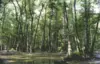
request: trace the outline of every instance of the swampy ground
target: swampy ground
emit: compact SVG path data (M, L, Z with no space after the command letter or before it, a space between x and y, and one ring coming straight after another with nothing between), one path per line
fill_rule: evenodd
M3 59L3 63L2 64L55 64L55 61L60 61L63 60L64 57L65 57L65 54L60 54L60 53L32 53L32 54L29 54L29 53L23 53L18 55L0 55L0 58ZM95 60L94 58L93 60L88 60L88 61L70 61L71 62L61 63L61 62L59 62L58 64L99 64L100 63L100 60ZM1 64L1 63L0 64Z

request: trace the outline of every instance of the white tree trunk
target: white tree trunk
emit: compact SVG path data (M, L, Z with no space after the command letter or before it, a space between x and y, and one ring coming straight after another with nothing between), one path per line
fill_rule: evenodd
M70 41L68 41L68 55L71 55L71 49L72 51Z

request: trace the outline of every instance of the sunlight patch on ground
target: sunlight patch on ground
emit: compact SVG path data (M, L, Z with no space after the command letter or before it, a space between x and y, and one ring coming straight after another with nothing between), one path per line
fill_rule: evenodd
M62 55L55 53L34 53L30 54L24 53L25 54L17 55L0 55L0 58L5 59L10 59L15 60L13 59L17 60L18 59L25 60L30 59L31 61L31 59L33 60L42 59L40 60L45 59L49 60L47 59L54 60L60 60L64 57L63 53Z
M9 63L13 62L17 62L14 60L8 60Z

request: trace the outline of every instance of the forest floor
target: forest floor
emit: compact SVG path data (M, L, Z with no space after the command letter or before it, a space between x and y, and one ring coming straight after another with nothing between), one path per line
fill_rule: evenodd
M48 60L46 61L51 60L56 61L57 60L58 61L63 59L66 55L67 54L59 53L30 53L32 54L28 53L20 53L22 54L10 55L0 55L0 59L5 59L8 61L6 62L12 64L10 63L21 62L23 61L24 62L30 62L35 61L39 60L37 61L44 60L42 61L46 60L44 61ZM98 63L99 62L100 64L100 60L89 60L91 61L87 61L75 62L77 61L73 62L72 60L71 64L76 64L74 63L78 64L76 63L83 64L87 64ZM33 63L36 64L38 63ZM31 64L32 64L32 63L31 62ZM69 64L70 64L70 63L69 62Z
M7 59L35 59L33 58L38 59L48 59L49 56L49 59L55 59L59 60L63 58L65 55L66 54L54 53L30 53L32 54L28 53L20 53L22 54L12 55L0 55L0 58Z
M0 55L0 59L4 59L8 61L6 62L15 62L19 60L21 61L21 60L25 62L28 61L26 62L37 60L62 60L64 58L65 54L57 53L30 53L32 54L28 53L20 53L22 54L10 55Z

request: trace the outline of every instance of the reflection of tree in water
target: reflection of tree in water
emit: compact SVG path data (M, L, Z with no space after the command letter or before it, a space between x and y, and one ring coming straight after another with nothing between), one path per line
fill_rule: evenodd
M36 59L38 60L35 60L27 62L23 60L19 60L16 62L10 64L54 64L53 60L42 60Z
M0 64L4 64L5 62L5 60L1 59L0 60Z

